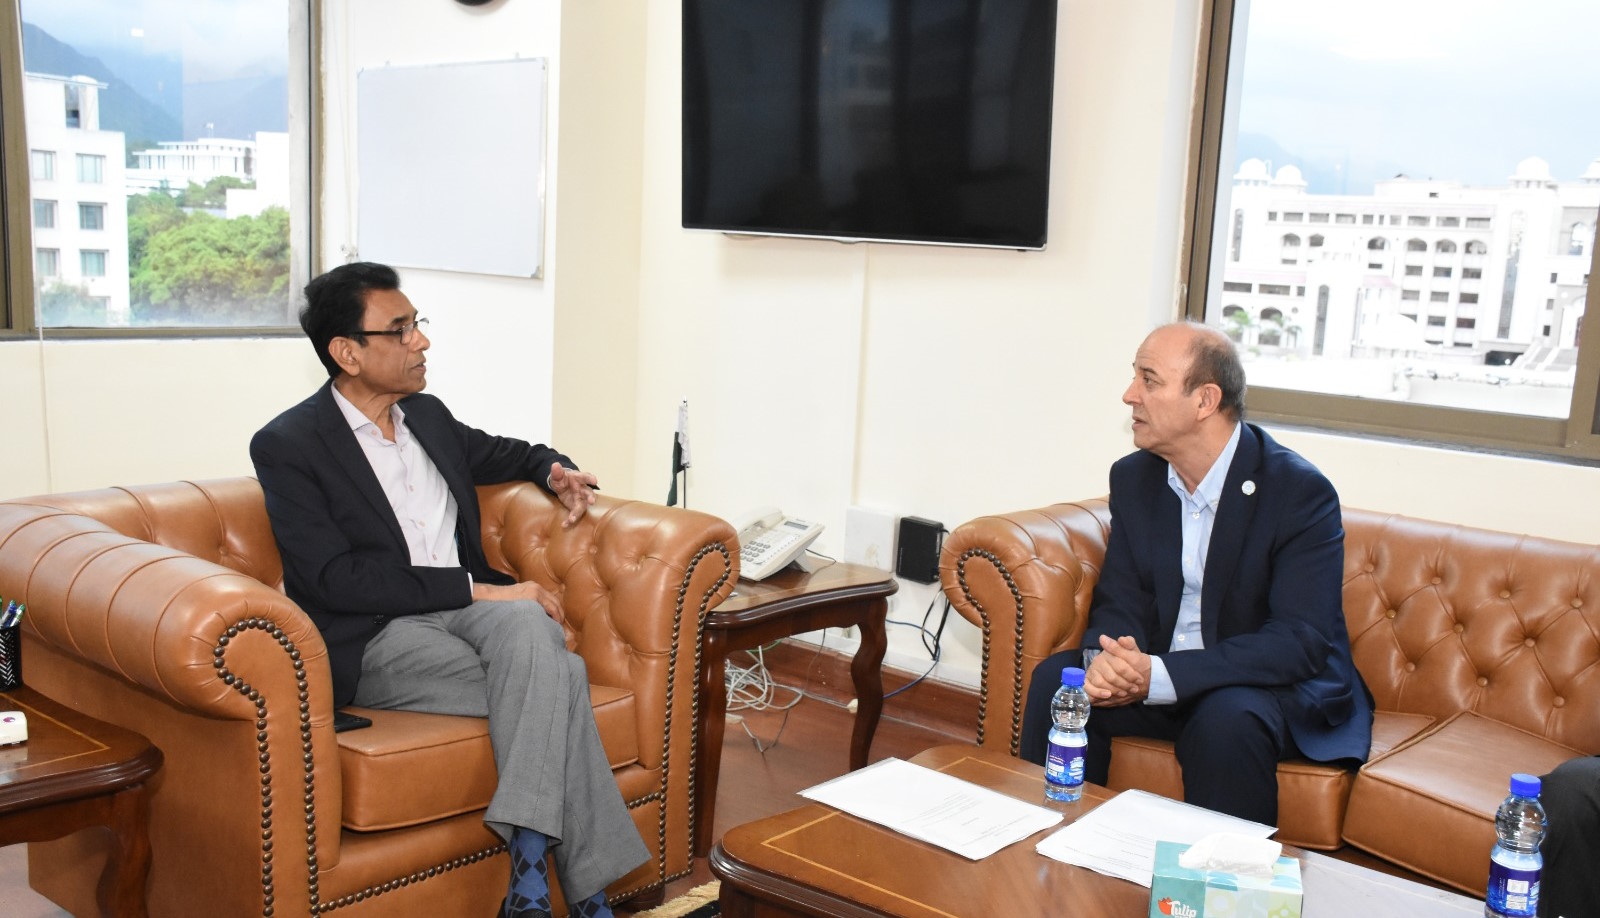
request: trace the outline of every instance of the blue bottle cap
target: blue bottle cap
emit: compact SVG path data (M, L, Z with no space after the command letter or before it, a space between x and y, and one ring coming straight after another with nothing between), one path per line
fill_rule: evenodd
M1523 773L1513 773L1510 778L1510 790L1512 794L1527 797L1537 797L1541 790L1541 781L1539 777Z
M1061 678L1062 684L1070 686L1080 687L1084 684L1085 672L1082 668L1076 667L1065 667L1062 671Z

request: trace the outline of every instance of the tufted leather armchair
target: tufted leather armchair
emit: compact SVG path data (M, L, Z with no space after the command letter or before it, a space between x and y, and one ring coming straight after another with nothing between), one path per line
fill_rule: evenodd
M25 679L30 686L92 716L142 732L164 751L166 766L151 785L149 911L160 916L396 916L491 915L504 893L509 859L481 819L496 781L485 720L369 709L373 727L335 735L327 654L316 626L281 592L282 572L259 485L243 478L64 494L0 503L0 594L25 600ZM490 564L562 594L573 647L585 659L603 747L652 859L608 890L613 900L654 893L691 868L697 673L701 619L730 592L737 575L737 545L731 526L705 514L601 497L580 525L563 530L564 509L536 486L519 483L480 488L484 541ZM74 913L89 914L105 840L92 832L30 847L30 885Z
M1347 842L1416 872L1481 896L1486 882L1495 811L1514 771L1542 774L1569 757L1600 752L1600 548L1345 508L1344 609L1355 661L1377 703L1370 761L1357 772L1300 760L1283 761L1279 768L1281 841L1327 851ZM1051 654L1080 644L1111 521L1107 501L1096 499L976 519L956 529L945 542L941 559L941 585L959 613L983 630L978 743L1017 754L1023 703L1034 666ZM1115 789L1139 788L1181 800L1181 774L1170 743L1142 738L1115 739L1109 783Z

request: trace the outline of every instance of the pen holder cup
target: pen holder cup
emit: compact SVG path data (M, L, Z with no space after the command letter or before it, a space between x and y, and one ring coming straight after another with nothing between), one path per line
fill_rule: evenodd
M21 638L21 629L19 625L7 628L0 629L0 691L15 689L22 686Z

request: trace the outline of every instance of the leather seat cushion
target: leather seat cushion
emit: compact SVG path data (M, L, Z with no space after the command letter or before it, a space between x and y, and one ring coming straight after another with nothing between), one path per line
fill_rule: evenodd
M358 831L376 831L412 826L486 808L495 790L496 769L486 719L403 711L348 708L372 719L372 726L338 733L343 800L342 822L345 828ZM613 772L639 761L634 693L624 689L591 684L590 693L603 748Z
M1344 813L1355 776L1350 769L1293 758L1279 763L1279 841L1309 849L1332 850L1341 847ZM1108 784L1118 790L1135 788L1182 801L1182 774L1171 742L1141 737L1121 737L1114 739ZM1374 717L1372 752L1373 758L1427 729L1435 721L1431 716L1378 711Z
M1470 711L1454 715L1434 729L1371 760L1358 772L1347 809L1343 837L1347 842L1415 872L1481 897L1486 887L1489 851L1494 842L1493 816L1508 790L1509 777L1514 771L1540 775L1581 752Z

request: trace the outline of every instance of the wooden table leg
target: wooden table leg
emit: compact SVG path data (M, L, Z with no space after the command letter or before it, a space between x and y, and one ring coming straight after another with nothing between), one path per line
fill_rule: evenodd
M867 764L872 740L880 717L883 704L881 665L886 649L886 629L887 599L876 599L868 613L859 622L861 641L850 665L858 704L853 728L850 755L850 770L860 769Z
M151 862L151 850L146 830L148 815L148 795L146 785L140 784L124 789L109 799L108 821L114 838L97 891L97 899L105 916L142 918L146 916L146 885Z
M696 857L706 857L712 843L715 808L726 715L725 663L727 638L724 631L709 630L704 633L703 642L696 766L693 852Z

